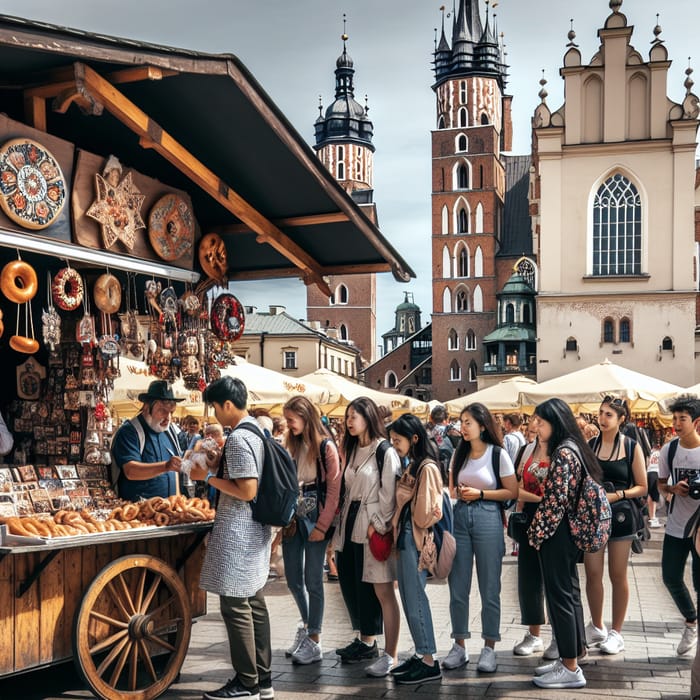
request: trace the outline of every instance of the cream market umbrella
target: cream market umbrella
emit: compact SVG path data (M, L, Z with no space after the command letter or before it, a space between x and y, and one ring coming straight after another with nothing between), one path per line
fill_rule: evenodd
M593 412L597 411L603 396L610 395L626 399L633 413L648 413L655 414L664 409L658 403L684 391L681 387L623 367L606 360L600 363L541 383L531 389L521 392L520 399L522 407L533 407L544 400L554 397L561 398L569 404L574 411Z
M302 380L316 383L326 388L330 394L330 401L320 409L329 417L343 417L346 407L353 399L363 396L370 398L379 406L383 406L391 411L393 417L403 413L410 412L422 417L429 417L429 409L427 403L404 395L381 392L356 383L325 368L321 368L302 377Z
M491 411L520 411L520 393L533 389L537 386L537 382L521 375L516 375L476 392L447 401L445 405L450 415L458 415L467 404L477 402L484 404Z

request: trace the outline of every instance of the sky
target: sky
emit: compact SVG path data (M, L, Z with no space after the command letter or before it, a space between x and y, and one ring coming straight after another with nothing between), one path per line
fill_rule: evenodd
M213 53L233 53L240 58L306 141L311 144L320 94L324 108L333 100L335 60L342 51L343 14L347 15L348 52L354 60L356 97L362 104L366 93L374 127L375 169L374 194L381 230L418 276L408 284L397 283L389 273L378 276L377 338L393 327L395 308L409 291L421 309L423 324L429 321L432 308L430 243L431 227L430 133L436 122L431 65L435 28L440 26L440 0L121 0L117 3L104 0L2 0L1 13L118 36ZM491 3L499 32L503 32L510 72L507 93L513 95L514 154L530 153L530 119L537 104L543 68L551 111L563 102L563 82L559 75L571 20L584 63L589 61L599 46L597 31L610 13L608 0L499 0ZM699 0L625 0L621 9L635 29L631 42L646 61L657 12L671 63L667 95L676 102L682 101L689 56L700 77L700 50L694 53L700 21ZM265 311L270 304L283 304L294 318L305 318L305 288L296 279L273 282L232 283L232 290L244 303ZM450 12L453 0L443 0Z

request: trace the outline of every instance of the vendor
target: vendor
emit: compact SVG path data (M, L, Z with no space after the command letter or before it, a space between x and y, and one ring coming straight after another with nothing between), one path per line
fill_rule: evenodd
M139 414L122 425L115 433L112 444L112 456L119 473L117 484L118 493L121 498L132 501L159 496L164 498L178 493L178 474L181 462L180 450L171 419L177 402L184 400L175 398L172 388L166 381L157 380L150 383L147 392L139 394L138 399L144 404Z

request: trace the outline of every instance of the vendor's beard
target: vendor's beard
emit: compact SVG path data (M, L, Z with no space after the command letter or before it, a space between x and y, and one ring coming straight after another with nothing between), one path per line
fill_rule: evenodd
M147 424L154 432L159 433L165 432L168 428L170 423L170 419L168 419L167 423L164 425L159 421L152 416L144 414L143 416Z

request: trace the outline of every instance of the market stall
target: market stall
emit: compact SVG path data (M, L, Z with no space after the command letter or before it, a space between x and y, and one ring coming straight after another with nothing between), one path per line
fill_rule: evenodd
M204 613L205 599L197 584L205 537L213 514L208 507L183 501L153 504L141 517L116 499L109 472L111 438L122 416L116 409L120 401L131 410L139 393L122 385L125 376L144 383L153 377L177 383L193 405L199 392L233 360L232 344L243 331L246 315L230 284L240 280L295 276L328 292L325 275L389 271L404 282L414 274L319 161L236 57L200 54L0 16L0 60L4 68L0 122L0 376L4 389L0 409L15 442L0 468L0 593L9 604L0 607L0 678L73 657L92 691L101 698L155 698L176 676L185 654L192 617Z

